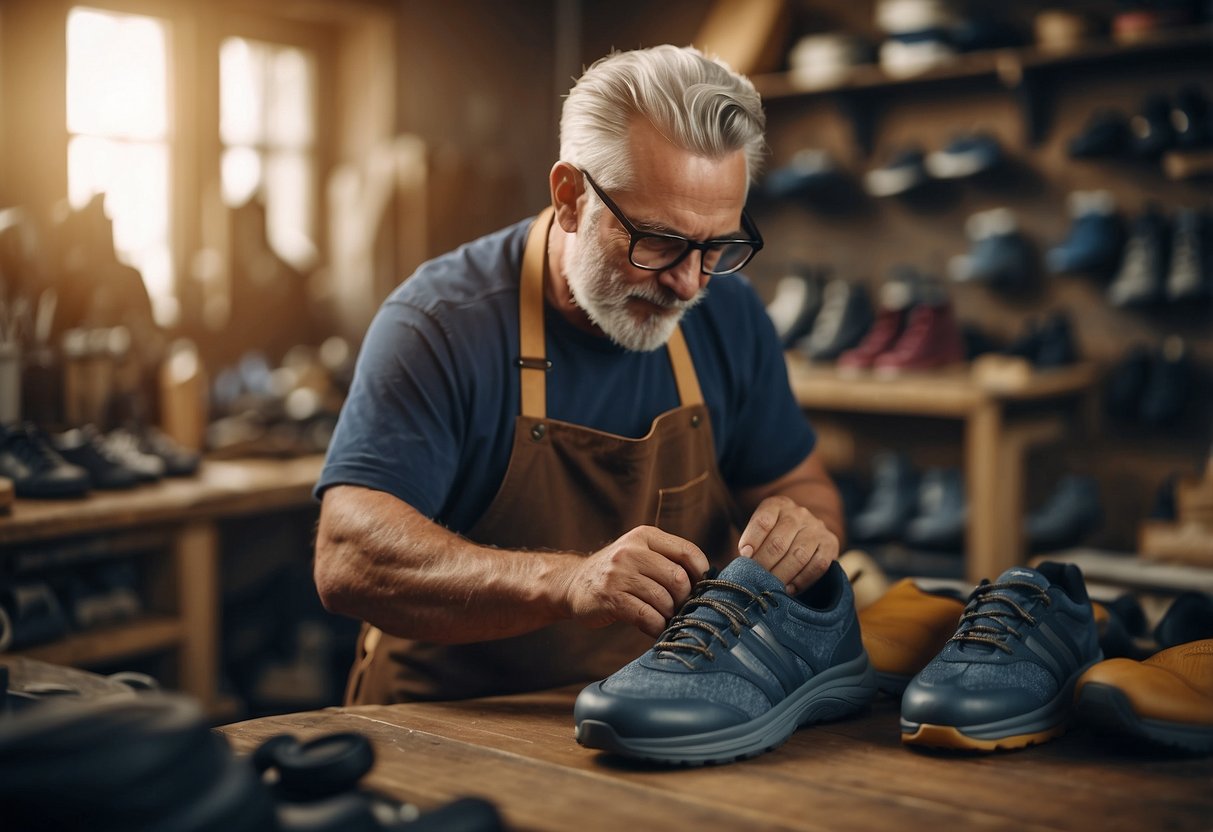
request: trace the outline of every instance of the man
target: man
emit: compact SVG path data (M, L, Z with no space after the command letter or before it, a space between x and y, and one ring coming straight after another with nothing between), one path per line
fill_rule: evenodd
M751 556L796 592L812 584L837 556L842 525L839 498L814 449L815 437L791 396L778 341L757 295L736 272L762 246L760 234L742 208L763 149L764 113L751 83L693 49L667 46L610 55L589 68L567 96L561 122L561 158L550 171L551 209L424 265L387 300L369 331L317 492L323 496L314 572L325 607L366 621L346 700L351 704L475 696L529 690L601 678L647 649L710 566Z

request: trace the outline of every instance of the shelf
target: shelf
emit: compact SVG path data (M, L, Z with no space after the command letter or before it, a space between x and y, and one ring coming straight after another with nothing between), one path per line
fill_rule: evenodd
M17 652L12 654L57 665L74 666L97 665L172 648L180 644L184 638L184 627L179 619L168 616L141 617L128 623L70 635L63 639Z
M877 99L891 92L955 81L991 79L1016 95L1023 112L1027 140L1033 144L1040 143L1047 131L1049 101L1052 91L1051 72L1078 67L1135 63L1145 59L1171 59L1189 57L1213 57L1213 28L1203 25L1173 29L1129 44L1106 41L1093 42L1068 52L1058 52L1029 47L1000 49L959 54L952 62L906 77L892 76L875 64L855 66L842 81L814 86L801 83L792 72L757 75L751 78L765 102L790 101L815 97L826 97L832 99L852 125L856 144L868 155L872 151Z

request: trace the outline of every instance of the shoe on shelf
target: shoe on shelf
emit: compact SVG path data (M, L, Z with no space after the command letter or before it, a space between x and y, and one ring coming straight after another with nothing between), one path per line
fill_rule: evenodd
M1171 250L1171 232L1169 220L1155 203L1146 206L1134 221L1132 229L1119 270L1107 291L1108 299L1114 306L1127 307L1150 305L1163 300L1165 296L1168 262Z
M784 349L788 349L812 330L814 322L822 306L824 281L817 270L806 266L794 266L777 283L774 297L766 309Z
M828 196L847 181L848 175L826 150L807 148L796 152L786 164L771 171L764 182L764 191L767 197L778 200L782 199L811 198Z
M876 358L893 347L903 331L909 310L916 301L919 290L919 276L911 267L904 267L895 271L894 276L880 287L879 306L873 323L857 345L839 355L836 366L840 373L847 374L862 370L871 369Z
M1080 570L1075 565L1044 562L1038 568L1012 567L992 583L984 580L973 592L947 645L908 683L901 704L901 737L905 744L971 751L990 751L1019 748L1046 741L1065 732L1071 718L1075 684L1083 672L1102 659L1093 611Z
M1061 549L1075 545L1102 523L1103 513L1099 498L1099 490L1096 481L1088 476L1070 474L1063 477L1041 506L1028 515L1024 523L1024 534L1030 549L1034 551L1045 551Z
M1135 422L1139 417L1143 393L1149 378L1150 372L1154 357L1152 350L1140 344L1129 348L1108 374L1105 383L1103 397L1104 412L1113 419L1122 422Z
M875 358L873 368L878 375L892 376L902 373L938 369L965 361L965 343L950 300L945 295L942 299L924 300L910 310L904 331L891 348Z
M1140 662L1125 658L1114 658L1096 664L1083 674L1076 686L1076 712L1081 721L1098 731L1122 735L1191 753L1213 754L1213 638L1172 646Z
M871 302L866 291L861 285L851 283L841 278L834 278L824 286L822 306L814 321L812 330L796 344L796 348L813 361L832 361L845 351L858 344L872 325L873 313Z
M994 135L984 130L957 135L943 149L930 153L925 160L925 168L931 176L937 179L952 179L967 178L989 171L1002 163L1004 157L1000 143Z
M102 438L102 446L106 454L134 472L141 482L154 482L160 480L165 474L166 466L165 461L158 456L142 451L140 437L127 428L118 428L111 431Z
M149 425L141 425L129 428L138 440L138 450L144 454L160 458L164 464L164 477L182 477L191 476L196 473L201 463L201 454L184 447L155 426Z
M944 647L955 631L965 605L965 595L948 589L930 591L923 589L911 577L897 581L878 601L858 612L864 646L877 675L879 689L887 694L900 696L911 679L929 663Z
M1140 111L1130 119L1130 149L1133 155L1139 158L1153 160L1158 158L1166 151L1175 146L1177 138L1171 119L1172 108L1171 103L1167 96L1162 94L1151 94L1143 101Z
M926 172L924 154L921 148L912 146L896 150L884 164L867 172L864 178L865 188L870 195L877 197L887 197L906 193L926 183L929 179Z
M1040 320L1031 319L1026 323L1022 332L1005 350L1006 354L1023 358L1039 369L1050 369L1074 364L1078 357L1078 351L1074 339L1070 317L1063 311L1057 311Z
M1206 300L1213 292L1213 213L1198 209L1181 209L1176 213L1168 275L1166 279L1166 295L1169 302L1176 303Z
M963 479L958 468L930 468L922 474L918 496L918 513L907 525L903 534L903 541L911 547L936 551L959 551L963 550L967 511Z
M966 221L966 234L971 243L969 252L952 258L949 264L949 274L954 281L982 283L1004 291L1021 288L1029 282L1034 270L1034 258L1031 244L1020 230L1016 216L1008 208L996 208L972 214Z
M787 596L783 583L751 559L738 557L713 578L702 580L651 650L612 675L583 689L575 702L576 739L581 745L623 756L676 765L725 763L758 755L785 742L799 726L844 717L863 709L877 693L876 677L863 646L849 582L841 566L835 562L816 584L795 597Z
M87 493L90 483L88 472L78 466L68 463L55 450L50 441L41 431L31 424L15 426L0 426L0 475L12 480L17 497L26 498L53 498L82 496Z
M1153 354L1147 380L1141 394L1139 418L1144 425L1158 427L1173 424L1180 418L1188 403L1193 373L1193 364L1184 341L1178 336L1170 336L1164 342L1161 348Z
M1128 152L1131 136L1128 118L1122 112L1111 109L1099 109L1092 114L1081 132L1070 139L1068 146L1069 155L1074 158L1104 158L1122 156Z
M66 461L87 471L91 487L103 490L119 490L133 488L141 481L137 473L124 465L122 461L107 451L103 437L92 425L79 428L74 428L52 438L55 449Z
M855 543L876 543L899 539L917 510L919 476L906 454L891 452L883 452L876 455L873 462L873 486L863 509L854 518L848 533Z
M1154 638L1159 647L1163 649L1194 641L1213 639L1213 597L1206 593L1194 591L1187 591L1177 596L1171 603L1154 629Z
M42 580L24 579L7 584L0 583L0 653L22 650L26 648L61 639L69 632L70 626L59 599L50 585Z
M1095 191L1073 191L1068 198L1071 226L1067 238L1047 252L1045 260L1047 267L1053 274L1074 273L1087 273L1099 276L1109 276L1114 272L1120 262L1125 242L1123 223L1111 193L1103 190Z

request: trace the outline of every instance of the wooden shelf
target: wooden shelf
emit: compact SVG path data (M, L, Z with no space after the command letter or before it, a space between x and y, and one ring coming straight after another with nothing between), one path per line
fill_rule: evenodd
M875 64L855 66L842 81L815 86L806 85L791 72L773 73L754 76L752 80L766 103L800 100L817 96L831 98L851 124L855 142L866 154L873 150L877 102L882 96L903 91L910 87L922 87L956 81L991 80L1016 95L1023 114L1026 139L1033 145L1045 138L1056 71L1085 66L1135 66L1143 60L1173 60L1177 58L1210 57L1213 52L1213 28L1203 25L1163 31L1134 43L1095 41L1065 53L1029 47L991 50L959 54L953 61L907 77L891 75Z
M84 666L97 665L173 648L183 642L184 628L181 620L168 616L145 617L123 624L70 635L64 639L16 652L15 655L59 665L72 666Z

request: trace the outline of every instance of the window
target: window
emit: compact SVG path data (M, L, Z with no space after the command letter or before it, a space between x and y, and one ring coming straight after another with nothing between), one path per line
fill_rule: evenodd
M220 136L222 144L222 182L224 201L231 207L257 196L265 203L268 240L277 255L300 271L308 271L317 260L316 241L317 208L315 194L317 172L315 99L316 95L315 57L302 49L241 38L224 39L220 51Z
M95 194L105 194L105 210L113 225L115 250L120 259L139 270L149 293L157 321L165 326L174 322L178 314L170 239L170 205L171 125L168 102L167 30L164 21L151 17L76 7L69 12L67 23L67 65L68 195L72 208L82 208Z

